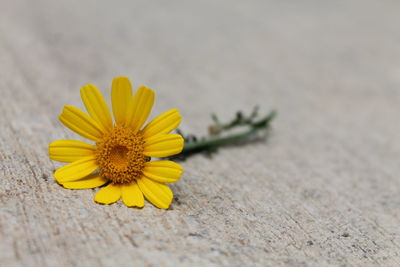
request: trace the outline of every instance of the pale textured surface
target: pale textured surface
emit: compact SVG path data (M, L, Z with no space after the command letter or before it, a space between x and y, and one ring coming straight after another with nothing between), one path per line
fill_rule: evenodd
M0 165L0 266L60 266L151 265L316 265L400 265L400 122L399 118L400 90L400 5L395 1L342 1L325 5L320 2L242 1L124 1L9 1L1 1L0 22ZM172 186L176 197L169 211L158 210L148 203L142 210L126 208L121 202L107 207L92 202L95 190L70 191L58 186L52 178L53 169L61 165L47 159L47 144L53 140L77 137L58 122L57 116L65 103L82 107L78 88L87 83L95 83L108 96L112 77L128 75L136 85L144 84L157 90L157 98L153 116L173 107L179 108L184 116L182 127L187 132L204 133L212 111L227 119L238 109L250 110L254 104L261 104L264 112L274 107L280 112L267 142L221 150L213 159L196 156L184 162L185 172L181 180Z

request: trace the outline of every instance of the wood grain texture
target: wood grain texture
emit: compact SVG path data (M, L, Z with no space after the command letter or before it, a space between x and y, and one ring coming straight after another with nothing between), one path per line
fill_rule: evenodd
M360 1L325 3L318 1L178 1L7 1L1 1L0 23L0 266L137 266L148 265L171 266L238 266L242 265L335 266L398 266L400 262L400 125L399 121L400 87L400 4L394 1ZM212 111L227 119L239 109L249 110L256 104L261 104L263 113L274 107L280 112L267 142L223 149L211 159L198 155L182 163L185 169L182 179L171 187L176 197L169 211L159 210L148 203L143 209L130 209L119 203L109 206L96 205L93 201L95 190L65 190L52 179L52 172L61 165L48 159L47 146L52 141L65 138L79 139L59 123L57 117L65 104L83 107L79 95L79 88L88 83L95 83L108 98L112 77L128 75L136 86L144 84L156 90L157 98L152 117L176 106L183 115L182 130L204 134Z

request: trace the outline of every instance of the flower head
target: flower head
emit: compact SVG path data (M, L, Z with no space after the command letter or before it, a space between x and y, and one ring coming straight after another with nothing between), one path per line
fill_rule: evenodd
M87 189L106 185L97 192L94 198L96 202L103 204L111 204L121 199L128 206L144 207L144 197L158 208L167 209L172 201L173 195L171 189L164 183L172 183L178 181L184 169L178 164L168 160L157 160L151 161L151 157L168 157L179 153L183 150L184 141L181 135L169 133L181 123L181 117L177 109L172 109L155 118L144 127L142 127L148 118L154 102L154 91L142 85L133 97L130 81L125 77L118 77L113 80L111 93L113 120L109 109L103 97L97 88L91 84L84 86L81 90L81 96L88 114L72 106L65 106L59 118L64 125L73 131L86 138L95 142L95 144L88 144L84 142L73 140L60 140L53 142L49 145L49 155L51 159L69 164L58 169L54 174L56 181L67 189Z

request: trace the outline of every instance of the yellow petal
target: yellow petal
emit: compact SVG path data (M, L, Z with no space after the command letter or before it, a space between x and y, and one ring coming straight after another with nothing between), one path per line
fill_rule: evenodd
M144 199L143 194L139 188L136 182L135 181L131 183L126 185L122 185L122 199L126 206L131 207L135 206L136 207L143 207L144 205Z
M105 187L100 189L96 194L94 198L94 201L102 204L111 204L119 200L121 196L121 186L119 185L114 184L110 184Z
M126 125L128 113L128 108L131 103L132 99L132 87L130 82L127 77L115 77L112 83L111 100L112 98L112 108L114 116L115 121L117 125Z
M92 156L94 154L96 147L93 145L88 144L84 142L75 140L58 140L50 143L49 148L49 155L52 160L69 163L83 158L84 157Z
M74 162L64 166L58 169L54 174L55 179L60 183L62 183L74 181L78 180L90 174L98 168L95 157L93 156L91 157L87 157Z
M99 141L103 135L100 125L94 120L82 111L72 106L65 106L62 113L59 117L60 121L67 127L73 131L86 138L95 141Z
M139 131L147 119L151 111L154 101L155 95L153 90L144 86L141 86L136 93L131 104L129 115L129 120L128 125L135 131Z
M105 100L103 96L97 88L93 84L89 84L81 88L81 97L89 114L101 127L103 132L109 131L112 127L112 120L110 112Z
M178 110L177 109L173 109L171 110L166 112L160 115L154 119L148 124L145 127L142 131L143 135L145 138L149 138L155 135L160 134L167 134L169 133L176 128L180 124L181 120L181 116Z
M107 181L107 180L101 177L99 173L95 173L88 176L82 179L75 181L62 183L63 187L67 188L68 189L86 189L95 188L103 185L108 182Z
M161 209L168 209L171 203L173 198L173 194L169 187L167 185L152 181L152 180L145 177L143 177L139 179L138 178L137 183L141 191L142 191L144 195L152 204Z
M174 155L179 153L183 150L184 141L181 135L177 134L168 134L164 135L157 135L151 138L145 139L144 150L144 155L151 157L164 157Z
M160 160L158 161L154 161L146 162L144 168L143 173L146 177L151 179L157 182L164 183L172 183L178 181L182 174L183 170L182 166L172 161L164 160Z

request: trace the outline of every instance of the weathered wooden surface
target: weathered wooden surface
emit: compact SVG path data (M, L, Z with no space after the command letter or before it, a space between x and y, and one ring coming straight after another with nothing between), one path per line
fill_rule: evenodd
M0 257L0 266L56 266L164 265L311 265L384 265L400 265L400 116L400 4L394 1L327 2L237 1L14 1L1 1L0 18ZM197 155L184 162L185 172L181 180L172 186L176 197L170 210L161 211L148 204L142 209L128 209L121 202L107 207L93 203L94 190L70 191L58 186L52 178L53 169L61 165L47 159L47 144L53 140L77 137L58 122L57 116L65 103L81 107L79 88L86 83L95 83L108 97L112 77L128 75L136 85L144 84L156 90L157 98L153 116L173 107L179 108L185 118L181 128L189 132L204 133L212 111L227 119L238 109L250 110L254 104L261 104L265 113L274 106L280 113L268 142L224 149L212 159Z

